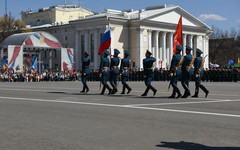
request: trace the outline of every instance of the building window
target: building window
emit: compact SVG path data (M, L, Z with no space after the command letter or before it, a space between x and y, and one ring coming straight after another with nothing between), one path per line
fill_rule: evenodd
M91 34L90 37L90 45L91 43L90 47L91 53L91 57L90 58L92 63L94 60L94 34Z
M44 53L44 57L46 60L47 56L47 53L45 49Z
M85 49L85 36L83 35L81 35L81 61L83 58L83 54L85 50L84 47Z
M69 38L65 37L65 41L66 40Z
M54 58L57 58L57 51L56 50L52 51L54 52L53 56L54 54Z
M67 29L65 29L65 32L67 32Z
M56 71L59 71L58 68L59 70L58 65L59 64L55 64L55 67Z

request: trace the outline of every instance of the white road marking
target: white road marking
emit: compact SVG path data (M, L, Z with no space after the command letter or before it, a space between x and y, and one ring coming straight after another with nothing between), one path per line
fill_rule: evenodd
M94 103L81 102L71 101L60 101L56 100L38 99L26 98L8 97L0 97L0 99L7 100L5 99L12 100L18 100L27 101L44 102L57 103L74 104L84 105L99 106L111 107L124 108L138 109L147 110L161 111L170 112L184 113L193 114L208 115L215 116L232 117L236 118L240 118L240 115L231 114L215 113L208 112L190 111L185 110L169 109L156 108L146 107L129 106L123 105L106 104Z
M197 104L212 103L216 103L231 102L236 102L240 101L240 99L236 99L238 100L217 100L205 101L201 101L187 102L183 102L167 103L158 103L146 104L148 103L144 104L130 104L124 106L157 106L172 105L178 105L193 104Z

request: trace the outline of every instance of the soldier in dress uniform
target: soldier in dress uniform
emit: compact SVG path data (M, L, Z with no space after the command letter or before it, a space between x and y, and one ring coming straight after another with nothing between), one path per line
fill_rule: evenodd
M123 88L121 94L125 94L125 90L127 87L128 91L127 93L128 95L131 91L132 90L126 82L127 82L130 72L131 66L131 62L129 58L127 57L131 54L126 50L124 50L124 57L121 61L121 67L120 65L121 75L121 79L123 86Z
M175 98L177 92L177 94L178 94L176 98L178 98L182 96L180 91L177 86L177 82L181 74L181 66L183 59L183 58L180 53L182 51L182 47L178 45L176 45L176 54L174 55L173 56L171 63L170 69L170 73L171 79L170 84L172 85L173 89L172 95L168 98Z
M147 96L149 90L151 89L153 92L153 96L155 95L157 91L151 84L152 78L153 80L154 74L152 69L153 63L157 60L153 57L151 57L152 53L151 52L147 50L146 54L145 52L145 57L146 57L143 61L143 66L145 78L145 84L147 87L145 91L141 96Z
M119 67L118 67L120 63L120 58L117 56L120 54L119 50L115 49L114 50L114 54L113 58L111 58L110 73L110 78L109 80L112 87L113 87L112 94L114 94L118 91L117 88L117 84L119 72Z
M89 54L86 52L84 52L84 56L82 57L84 57L82 61L82 78L83 88L81 92L82 93L86 93L90 90L89 89L87 85L87 81L89 77L90 71L89 67L90 63L90 58L88 58Z
M192 48L188 46L186 46L186 57L185 55L181 66L182 73L181 82L181 83L185 91L183 96L180 98L186 98L191 95L190 93L189 86L190 76L193 75L193 70L192 66L194 62L194 58L191 53Z
M209 92L201 83L201 79L203 75L203 71L204 59L205 58L201 57L201 55L203 52L199 49L197 48L196 50L197 54L196 52L197 57L195 59L194 64L194 68L195 84L195 95L191 96L194 97L196 97L197 99L199 91L199 86L205 93L205 97L207 97L209 93Z
M109 60L108 55L110 55L110 53L106 50L104 50L104 58L101 59L100 68L99 70L101 75L101 83L103 84L103 88L100 94L101 95L103 95L106 89L107 88L109 92L108 95L111 94L112 90L107 83L109 74Z

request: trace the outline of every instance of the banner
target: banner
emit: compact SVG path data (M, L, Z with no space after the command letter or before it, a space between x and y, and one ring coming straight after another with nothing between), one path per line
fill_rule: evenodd
M23 66L23 47L19 46L17 46L9 45L8 48L8 65L5 65L12 70L16 71L16 68L19 64L19 67Z
M74 68L74 49L70 48L62 48L61 51L61 71L72 71L76 70Z

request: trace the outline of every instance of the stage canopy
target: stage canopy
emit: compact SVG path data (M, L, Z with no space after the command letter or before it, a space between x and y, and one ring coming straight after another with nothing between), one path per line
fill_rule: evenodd
M59 41L54 36L49 33L41 31L39 32L34 32L15 34L10 36L3 41L0 46L1 49L4 49L8 48L9 45L22 46L23 46L28 49L32 49L30 50L41 48L46 49L44 48L49 49L47 48L57 49L62 47Z

